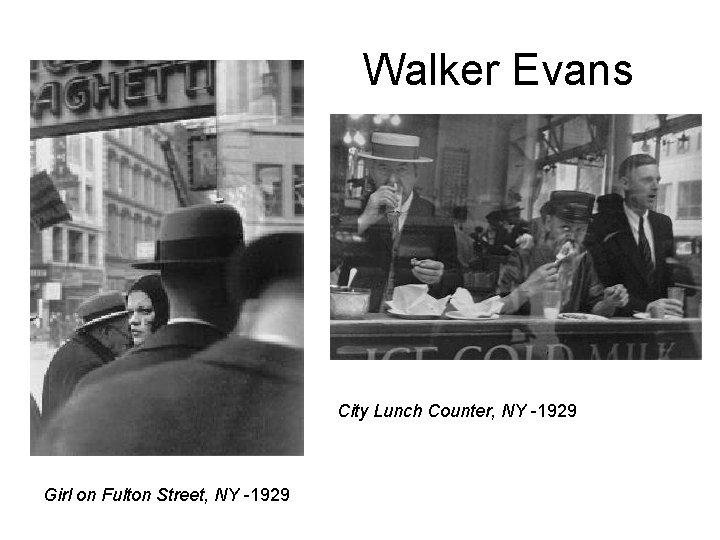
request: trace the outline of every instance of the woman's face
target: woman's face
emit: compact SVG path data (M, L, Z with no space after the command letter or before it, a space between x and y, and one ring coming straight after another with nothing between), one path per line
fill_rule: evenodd
M128 297L128 306L130 328L134 345L136 346L142 343L152 332L152 324L155 318L155 312L153 308L152 303L148 295L141 291L132 291Z

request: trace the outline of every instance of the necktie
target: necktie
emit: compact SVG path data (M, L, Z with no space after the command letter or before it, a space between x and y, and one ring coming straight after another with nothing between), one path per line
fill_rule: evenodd
M381 306L380 312L384 312L386 308L385 301L392 300L394 285L395 262L396 264L399 249L400 237L401 236L399 224L400 212L389 212L387 216L391 229L392 246L390 263L386 285Z
M644 221L642 215L639 220L638 239L638 243L642 262L646 279L649 286L652 287L654 283L654 275L655 267L652 258L650 246L644 230Z

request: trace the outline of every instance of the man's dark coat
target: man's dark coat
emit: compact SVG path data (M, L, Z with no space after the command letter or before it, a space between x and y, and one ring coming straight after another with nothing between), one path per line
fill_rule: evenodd
M457 248L454 229L450 220L435 217L435 207L431 202L420 197L416 191L413 197L402 231L394 273L394 286L422 283L412 274L410 259L430 259L442 262L444 266L444 273L440 282L429 287L429 293L437 298L453 293L457 287L462 286L462 278L457 257ZM370 311L379 311L387 283L392 251L392 231L387 218L383 217L380 221L368 228L364 235L365 242L359 245L346 245L343 269L339 278L339 285L347 283L349 269L354 267L359 270L353 283L354 287L371 289Z
M209 325L187 322L185 323L169 324L162 327L152 334L139 346L130 350L114 362L94 372L83 379L78 386L78 389L111 377L171 361L182 360L208 347L223 338L224 334L217 328Z
M76 333L64 342L54 355L44 376L42 403L42 412L43 420L47 421L65 402L69 398L79 381L89 373L110 363L115 359L115 354L88 333Z
M190 358L134 371L79 390L47 429L39 445L40 454L101 455L303 455L303 350L233 336Z
M594 214L586 238L586 245L592 255L598 276L606 287L622 283L628 291L630 299L626 307L616 310L616 315L631 316L633 312L644 312L648 303L667 296L667 287L673 285L673 276L666 259L674 257L674 240L672 222L668 216L649 210L647 219L653 231L655 258L655 277L653 285L649 284L644 273L639 249L622 206L613 205L610 209Z

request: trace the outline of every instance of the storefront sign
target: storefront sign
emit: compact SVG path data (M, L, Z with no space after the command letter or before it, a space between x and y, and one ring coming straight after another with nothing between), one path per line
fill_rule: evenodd
M66 268L59 266L51 265L48 278L51 281L61 282L66 287L82 287L88 284L101 284L103 277L102 270L92 269L76 269Z
M47 269L45 268L31 268L30 271L30 277L33 278L43 278L47 277Z
M56 282L47 282L43 284L43 294L42 296L44 300L62 300L62 283Z
M398 359L424 360L429 359L460 360L465 359L500 360L528 360L535 359L572 360L577 359L610 360L701 359L701 319L686 319L676 321L616 321L599 324L586 323L554 326L549 321L524 323L517 321L492 325L478 323L478 327L443 325L391 325L385 328L354 322L354 326L333 322L331 326L331 359L393 360Z
M215 114L215 61L205 60L141 61L59 60L32 60L30 64L30 99L31 139L36 138L141 125L153 122L166 122Z
M188 142L188 167L190 182L190 188L193 190L217 189L217 139L215 135L199 135L189 137Z

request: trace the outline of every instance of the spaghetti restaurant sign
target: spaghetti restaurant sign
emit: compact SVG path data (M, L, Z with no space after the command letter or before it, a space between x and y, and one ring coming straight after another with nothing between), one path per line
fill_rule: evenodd
M30 65L30 111L32 139L91 131L112 129L215 115L215 62L208 60L138 61L134 60L101 61L97 60L31 60Z

